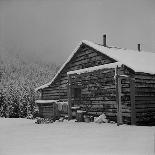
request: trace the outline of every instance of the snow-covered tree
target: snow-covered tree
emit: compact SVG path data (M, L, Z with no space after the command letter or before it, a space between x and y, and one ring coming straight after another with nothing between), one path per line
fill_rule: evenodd
M35 98L39 97L38 96L34 91L35 88L49 81L54 75L58 67L54 64L44 63L38 60L31 61L26 57L23 56L19 54L14 55L7 53L5 55L4 51L3 53L0 53L0 115L4 117L25 117L28 115L33 114L34 109L35 105Z

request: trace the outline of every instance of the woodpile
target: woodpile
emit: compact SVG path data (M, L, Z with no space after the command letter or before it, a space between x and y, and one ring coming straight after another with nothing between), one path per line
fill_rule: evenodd
M53 119L47 118L37 118L36 122L34 123L39 124L46 124L53 123L55 121Z

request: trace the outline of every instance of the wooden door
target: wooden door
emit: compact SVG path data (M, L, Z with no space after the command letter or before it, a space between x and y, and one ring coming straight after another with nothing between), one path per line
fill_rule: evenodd
M42 111L44 119L45 118L52 118L54 116L53 109L54 108L53 105L49 105L51 106L43 106L43 111Z

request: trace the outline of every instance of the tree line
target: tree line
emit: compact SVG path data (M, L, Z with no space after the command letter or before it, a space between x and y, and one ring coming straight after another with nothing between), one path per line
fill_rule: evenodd
M37 87L50 81L59 68L56 64L48 63L43 62L39 60L30 60L25 56L19 54L12 55L8 52L7 54L3 52L4 53L0 53L0 116L3 117L12 117L10 118L26 117L29 115L34 115L36 111L35 99L39 98L39 94L34 91L36 87Z

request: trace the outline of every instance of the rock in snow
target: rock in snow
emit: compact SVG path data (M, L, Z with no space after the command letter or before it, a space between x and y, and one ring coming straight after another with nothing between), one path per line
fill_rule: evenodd
M108 121L106 118L105 114L103 114L101 115L94 120L95 123L107 123Z

